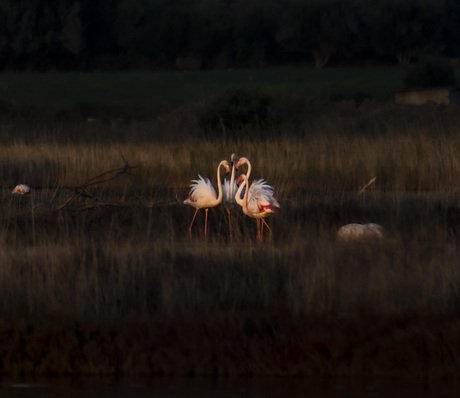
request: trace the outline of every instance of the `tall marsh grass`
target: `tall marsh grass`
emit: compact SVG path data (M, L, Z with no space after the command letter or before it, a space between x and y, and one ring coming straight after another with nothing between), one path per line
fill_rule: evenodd
M1 128L0 167L2 180L0 224L0 371L6 373L107 373L196 374L285 374L458 376L460 268L458 184L460 143L457 129L459 117L452 107L401 108L390 104L364 103L360 105L346 103L312 103L301 124L274 125L263 135L248 130L209 137L192 124L178 126L177 121L153 120L100 125L98 132L92 124L79 123L84 140L75 139L78 125L62 123L59 128L47 129L45 125L30 137L27 131L17 131L14 140L7 139L20 124ZM264 178L273 186L282 208L269 220L272 231L261 244L255 241L255 221L235 212L232 217L234 235L229 237L226 212L220 207L209 210L209 239L203 237L204 212L200 211L190 237L187 230L195 209L183 206L190 182L199 173L216 182L216 165L233 152L252 160L253 178ZM379 222L387 231L385 240L345 244L336 240L336 230L347 222ZM111 181L87 189L93 197L80 196L60 208L75 187L104 172L122 166L124 159L135 168ZM29 196L11 196L10 191L18 183L28 183L33 189ZM377 181L358 196L358 192L373 176ZM154 134L161 125L160 139ZM66 127L74 132L66 138Z

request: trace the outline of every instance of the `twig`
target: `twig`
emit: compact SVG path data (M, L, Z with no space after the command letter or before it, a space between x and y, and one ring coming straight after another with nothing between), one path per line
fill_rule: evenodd
M110 170L101 174L90 179L85 183L79 186L79 187L86 188L95 185L100 184L111 181L120 175L124 174L128 174L128 170L138 167L136 166L131 166L126 162L125 158L121 154L123 161L124 159L125 164L123 167ZM110 177L106 179L101 179L111 174L115 174Z
M92 186L109 182L115 179L121 175L129 174L129 170L136 168L138 166L130 166L122 154L121 156L124 162L125 163L123 167L113 169L91 178L84 183L80 185L75 186L72 194L65 202L58 206L55 210L61 210L66 206L74 199L78 197L83 197L95 200L99 202L99 204L106 204L95 197L86 189Z
M56 208L54 209L57 211L62 209L63 208L75 198L76 194L77 193L73 193L67 200Z
M375 182L376 178L377 177L375 177L371 179L366 185L362 187L360 191L359 190L358 195L362 194L365 190L367 188L372 184Z

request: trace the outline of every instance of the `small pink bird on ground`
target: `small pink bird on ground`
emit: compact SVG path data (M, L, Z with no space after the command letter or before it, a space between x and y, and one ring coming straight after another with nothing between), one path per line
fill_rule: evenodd
M236 202L242 206L243 213L250 217L255 218L257 223L257 240L263 241L263 225L265 224L270 231L272 231L264 219L264 218L275 212L274 208L279 208L280 206L277 200L274 196L274 188L261 179L255 180L249 188L248 180L246 174L241 174L238 179L237 184L240 184L236 196ZM241 193L245 185L247 186L243 199L241 199Z
M189 228L190 235L191 233L192 226L199 209L205 209L205 238L207 235L207 221L208 209L216 206L222 202L223 196L220 173L220 167L225 167L226 172L230 173L230 168L227 160L222 160L217 167L217 176L218 196L215 190L208 178L204 178L199 175L197 180L192 180L190 195L184 202L184 204L189 204L197 209L196 210Z
M30 188L30 187L25 184L19 184L13 189L12 194L18 194L23 195L29 193L31 189Z

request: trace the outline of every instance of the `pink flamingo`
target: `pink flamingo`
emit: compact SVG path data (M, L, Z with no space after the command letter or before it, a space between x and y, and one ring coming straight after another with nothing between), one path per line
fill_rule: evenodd
M248 177L242 173L238 179L237 184L243 181L239 187L235 198L238 204L242 206L243 213L252 218L256 218L257 226L257 240L263 241L263 225L264 223L271 232L271 230L264 218L275 212L274 207L279 208L280 206L274 195L274 188L261 179L255 180L249 188ZM241 193L245 185L247 186L243 199L241 199Z
M214 207L221 203L223 195L220 174L220 168L224 166L228 174L230 170L227 160L222 160L217 167L217 176L218 196L215 190L208 178L204 178L199 175L197 180L192 180L190 195L184 202L184 204L189 204L197 209L196 210L189 228L190 234L196 216L199 209L205 209L205 238L207 234L207 220L208 210L210 207Z
M236 154L233 153L231 156L231 176L230 180L224 179L224 183L222 185L223 194L223 198L222 203L227 212L228 216L229 230L230 238L232 237L231 222L230 214L234 207L235 201L235 195L238 187L237 186L235 179Z
M235 166L236 170L238 170L242 165L246 164L248 167L246 174L248 180L251 174L251 164L249 160L245 157L241 157L238 161Z
M247 172L245 173L248 180L251 174L251 171L252 169L250 161L245 157L241 157L236 164L235 168L236 168L237 172L241 166L245 164L247 165ZM240 195L237 197L240 199L242 199L241 195L245 196L244 195L244 191L241 191ZM235 196L235 202L240 206L241 206L237 200L236 199L236 193ZM237 183L237 187L238 187L238 183L239 185L241 180ZM244 186L246 185L245 183Z
M238 170L243 164L247 164L248 168L247 172L246 173L247 178L249 179L251 172L251 164L249 160L245 157L241 157L238 161L236 165L236 170Z
M246 164L248 168L247 169L246 175L247 179L249 179L251 172L252 169L250 161L245 157L241 157L238 161L236 165L236 170L238 170L242 165ZM270 231L270 228L263 218L261 219L263 223ZM257 186L259 182L262 182L262 180L256 180L252 183ZM274 206L279 208L279 204L275 198L274 197L276 203ZM272 191L273 193L273 188L267 184L265 184L266 189L268 186ZM238 199L240 199L241 198L241 194L239 194ZM236 185L240 184L240 179ZM241 203L241 201L239 202L236 203ZM245 185L247 184L243 184L243 186ZM261 227L263 228L263 224Z

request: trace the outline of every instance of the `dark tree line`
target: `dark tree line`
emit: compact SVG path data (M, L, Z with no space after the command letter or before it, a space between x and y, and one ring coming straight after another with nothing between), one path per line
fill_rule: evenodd
M319 69L327 64L377 62L409 64L424 56L460 57L460 2L455 0L316 0L0 0L0 69L79 69L174 68L178 59L199 60L194 64L206 68L239 67L260 67L300 62L313 62Z

